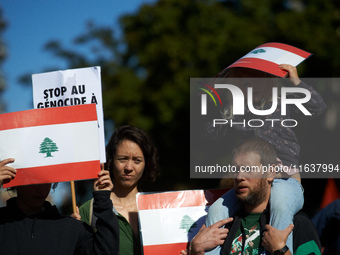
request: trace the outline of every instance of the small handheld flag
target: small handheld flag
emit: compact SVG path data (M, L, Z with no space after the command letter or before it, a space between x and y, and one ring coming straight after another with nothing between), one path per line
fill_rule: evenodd
M279 64L289 64L293 66L296 66L313 54L310 53L295 47L286 44L273 42L270 43L266 43L259 46L226 68L226 69L234 67L241 67L254 69L272 74L279 77L285 77L287 74L287 72L279 68Z

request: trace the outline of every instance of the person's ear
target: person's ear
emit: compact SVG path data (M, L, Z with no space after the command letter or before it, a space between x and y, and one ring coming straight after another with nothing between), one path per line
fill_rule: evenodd
M276 170L276 165L274 164L272 164L269 169L268 174L268 178L267 176L268 181L272 182L274 180L276 173L275 168Z

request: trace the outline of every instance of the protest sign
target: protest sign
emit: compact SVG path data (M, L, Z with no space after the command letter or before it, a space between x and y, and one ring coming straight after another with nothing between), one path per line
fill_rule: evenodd
M101 79L101 70L99 66L92 67L57 71L37 74L32 74L33 90L33 96L34 108L45 108L78 105L95 103L97 107L99 133L100 151L101 162L106 162L104 127L102 102Z
M137 193L137 203L139 218L141 235L144 255L162 254L167 255L179 254L181 250L185 250L188 244L197 233L203 224L209 207L213 202L227 191L226 189L219 189L215 190L192 190L171 192L151 193Z
M286 44L273 42L271 43L266 43L259 46L226 68L226 69L234 67L241 67L254 69L269 73L279 77L284 77L288 74L277 66L281 64L289 64L295 66L299 64L307 58L313 54L310 53L295 47Z
M3 183L5 188L16 186L32 184L60 182L96 178L100 170L100 164L99 141L96 108L95 104L84 105L41 109L30 110L3 114L0 115L0 159L12 158L16 161L9 165L17 169L16 177L8 183Z

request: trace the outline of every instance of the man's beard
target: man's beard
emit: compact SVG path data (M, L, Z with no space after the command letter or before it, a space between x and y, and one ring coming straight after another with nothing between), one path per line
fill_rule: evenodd
M260 178L260 180L256 186L251 190L249 190L249 193L245 196L241 196L238 194L236 194L237 199L245 205L254 206L255 206L260 204L266 199L267 191L265 188L267 180L268 179L262 178Z

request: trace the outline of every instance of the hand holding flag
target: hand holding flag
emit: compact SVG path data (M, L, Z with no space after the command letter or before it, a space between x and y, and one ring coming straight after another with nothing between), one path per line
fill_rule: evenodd
M98 174L98 179L95 180L94 185L94 191L105 190L111 191L113 189L113 185L112 181L110 177L110 173L108 170L104 170L104 165L105 164L101 163L101 170Z
M279 68L287 72L288 72L288 76L290 79L290 81L295 85L293 86L297 86L301 81L299 78L296 67L288 64L282 64L278 66L280 67Z
M69 216L76 219L80 221L81 219L81 215L79 213L79 209L77 205L76 208L75 212L74 212Z
M7 165L7 164L15 162L13 158L9 158L1 161L0 162L0 183L2 184L3 181L9 181L15 178L17 170L15 168L8 166Z
M109 171L105 170L104 169L104 165L105 164L101 163L101 170L98 174L98 179L95 180L94 185L94 191L98 191L103 190L111 191L113 188L113 184L111 180ZM76 200L75 198L71 200L74 202L74 205L73 214L70 216L76 219L81 220L81 217L79 213L79 208L78 208L75 203Z

